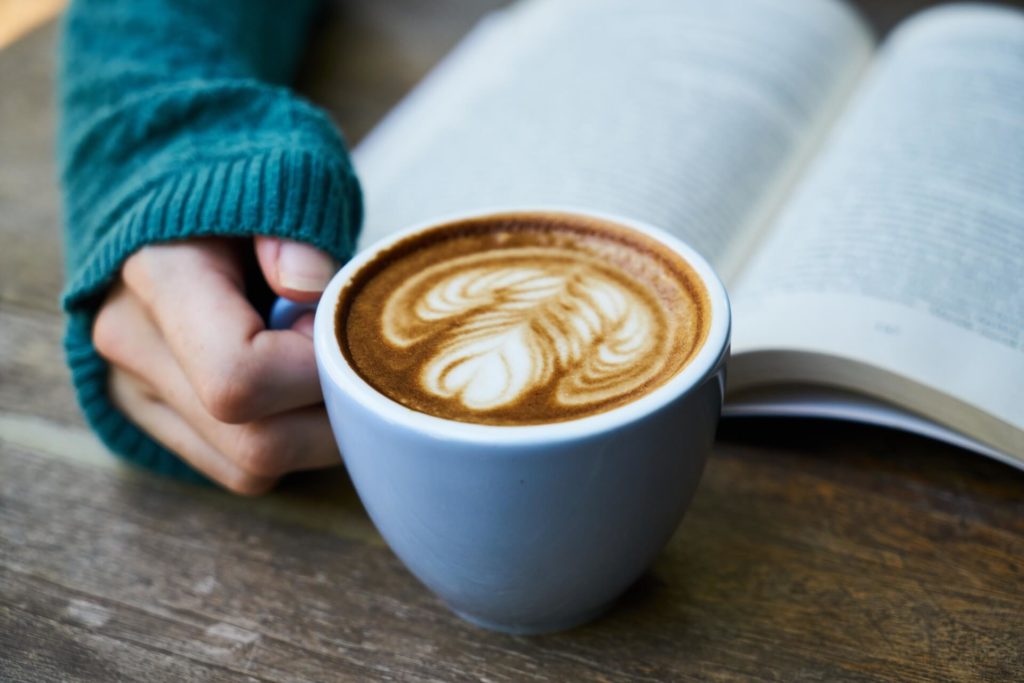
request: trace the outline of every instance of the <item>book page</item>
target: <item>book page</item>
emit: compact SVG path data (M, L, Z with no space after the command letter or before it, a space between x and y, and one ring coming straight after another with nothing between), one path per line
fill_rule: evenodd
M1024 12L980 5L962 5L933 9L904 24L887 42L863 86L735 289L734 387L787 380L817 382L866 391L902 405L1024 459L1024 219Z
M356 165L366 193L366 224L360 244L364 246L395 230L446 215L480 209L537 206L575 207L631 217L662 227L692 244L719 268L728 270L731 252L743 250L744 232L774 209L782 190L842 105L869 59L873 43L862 22L842 3L829 0L527 0L487 20L356 149Z
M863 423L909 432L981 454L1013 467L1024 470L1024 461L911 412L862 394L820 387L774 385L770 388L756 389L732 395L723 410L723 417L782 417L839 420Z

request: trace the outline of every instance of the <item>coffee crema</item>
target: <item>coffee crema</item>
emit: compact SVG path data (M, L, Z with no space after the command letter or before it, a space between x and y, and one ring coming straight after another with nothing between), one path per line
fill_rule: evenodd
M710 300L700 277L680 255L650 237L608 221L560 213L517 213L464 220L430 229L398 242L375 256L341 292L335 320L336 335L343 354L356 372L378 392L414 410L455 421L503 425L525 425L564 421L602 412L636 399L670 380L695 356L707 337L710 320Z

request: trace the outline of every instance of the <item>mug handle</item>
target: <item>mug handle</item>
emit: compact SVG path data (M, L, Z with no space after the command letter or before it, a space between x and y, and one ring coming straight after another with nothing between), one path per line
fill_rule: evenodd
M275 330L280 330L289 329L299 317L307 312L316 310L317 303L301 303L290 300L283 297L278 297L275 301L269 313L267 323L268 329Z

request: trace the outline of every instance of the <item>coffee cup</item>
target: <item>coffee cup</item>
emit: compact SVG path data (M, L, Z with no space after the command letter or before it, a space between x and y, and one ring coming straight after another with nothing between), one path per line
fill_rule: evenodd
M321 298L315 317L314 343L324 399L338 446L359 496L386 542L414 575L462 618L488 629L523 634L564 630L598 616L644 572L672 535L693 496L714 437L722 404L731 315L726 291L708 263L698 253L663 230L629 219L570 209L482 212L438 220L406 229L360 252L336 274ZM427 346L422 354L414 342L367 359L383 342L357 326L355 305L379 275L410 253L422 261L378 288L382 301L367 301L362 315L407 316L427 305L424 321L445 316L434 309L455 305L464 322L484 309L466 308L465 295L479 297L496 282L518 287L530 278L507 271L522 252L507 252L467 243L443 257L420 251L445 242L451 234L493 237L490 226L526 226L543 223L536 235L496 237L496 245L541 250L522 261L556 279L536 281L554 288L569 271L592 309L580 319L620 316L598 335L580 322L573 352L559 352L548 335L528 343L516 336L502 358L464 357L470 347L481 353L496 353L490 346L472 347L478 338L421 342L431 335L410 322L393 324ZM634 305L656 308L662 304L601 264L633 248L686 270L682 290L693 285L698 308L677 316L674 303L662 311L629 313ZM514 387L551 410L553 391L509 381L517 362L545 381L578 387L558 394L568 404L617 384L631 390L592 409L531 413L504 402ZM595 239L613 239L606 246L585 247L580 267L544 255L546 232L570 230L556 239L558 249L575 249L573 239L596 226ZM594 347L601 377L569 383L585 341ZM668 368L660 376L635 369L628 355L649 357ZM676 286L673 274L651 276L654 289ZM408 374L391 376L374 366L392 360ZM497 364L505 369L498 382L484 375ZM533 366L555 363L555 379ZM670 338L667 347L652 346L647 337ZM436 362L450 363L438 371L423 369ZM452 335L452 317L438 335ZM504 270L483 274L489 262ZM611 343L614 333L634 341ZM442 304L427 304L440 291ZM686 338L691 348L671 346Z

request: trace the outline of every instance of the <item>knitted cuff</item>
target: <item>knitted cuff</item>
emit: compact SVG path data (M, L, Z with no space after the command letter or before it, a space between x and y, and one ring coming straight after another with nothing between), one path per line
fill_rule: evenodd
M325 156L311 150L275 150L200 164L156 180L140 193L93 248L65 290L64 306L70 313L104 291L128 256L148 244L205 236L238 237L264 235L304 241L319 247L343 263L351 256L361 219L362 205L358 183L349 164L332 154Z

